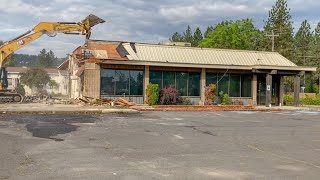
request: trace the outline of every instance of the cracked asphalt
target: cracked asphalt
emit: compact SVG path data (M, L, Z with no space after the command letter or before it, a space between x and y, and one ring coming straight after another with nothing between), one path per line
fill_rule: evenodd
M39 115L26 114L15 115L4 114L0 115L0 179L135 179L295 179L319 179L320 175L320 112L306 111L284 111L282 112L148 112L136 114L72 115L73 114Z

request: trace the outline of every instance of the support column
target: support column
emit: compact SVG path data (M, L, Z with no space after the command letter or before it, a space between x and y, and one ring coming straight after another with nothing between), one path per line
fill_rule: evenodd
M200 105L204 105L205 103L205 95L206 79L206 69L204 68L203 67L201 72L200 87L200 97L201 99L199 103Z
M280 76L280 80L279 84L280 82L279 87L279 106L283 106L284 104L283 105L284 99L283 101L284 95L284 76Z
M299 106L299 101L300 85L300 76L298 75L296 75L294 81L294 106L297 107Z
M253 74L251 89L252 99L252 105L256 106L257 104L257 75L255 74Z
M266 77L266 103L265 103L267 107L271 107L272 90L272 75L268 73Z
M143 83L144 81L143 88L144 101L146 104L147 98L147 86L148 86L150 81L149 76L150 78L149 73L150 75L149 70L149 66L146 65L144 71L144 79Z
M100 79L101 81L100 72L101 70L100 65L93 63L87 63L86 61L85 65L84 76L84 85L83 96L87 96L96 99L100 99Z

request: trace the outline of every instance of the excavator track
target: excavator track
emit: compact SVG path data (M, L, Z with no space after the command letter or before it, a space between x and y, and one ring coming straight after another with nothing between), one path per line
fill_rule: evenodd
M23 98L22 95L18 94L19 93L9 92L0 92L0 103L17 103L22 102Z

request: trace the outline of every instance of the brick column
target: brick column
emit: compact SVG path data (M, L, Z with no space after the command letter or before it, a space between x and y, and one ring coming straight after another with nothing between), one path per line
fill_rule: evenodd
M266 104L265 102L266 106L267 107L271 107L272 90L272 75L268 73L266 77Z
M251 90L252 94L252 105L257 105L257 75L255 74L253 74Z
M200 105L204 105L205 101L205 95L206 79L206 69L204 68L203 67L201 72L200 87L200 99L201 99L199 103Z
M284 104L283 105L284 99L283 101L284 93L284 76L280 76L280 80L279 91L279 106L283 106Z
M300 85L300 76L298 75L296 75L294 81L294 106L298 107L299 105L299 101Z
M149 66L146 65L144 71L144 79L143 83L144 81L143 89L144 101L146 104L147 98L146 93L147 87L149 84L150 80L149 75L150 75L149 70Z

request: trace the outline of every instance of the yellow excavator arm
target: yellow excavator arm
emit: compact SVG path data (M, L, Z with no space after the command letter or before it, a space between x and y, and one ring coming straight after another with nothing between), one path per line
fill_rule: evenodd
M4 44L0 46L0 69L5 62L7 57L16 51L27 45L33 41L39 38L45 34L53 38L57 33L72 34L79 34L86 35L86 38L89 39L91 34L91 27L101 23L105 22L104 20L96 16L91 14L85 19L78 23L72 22L42 22L37 25L31 30L10 41L5 42Z

